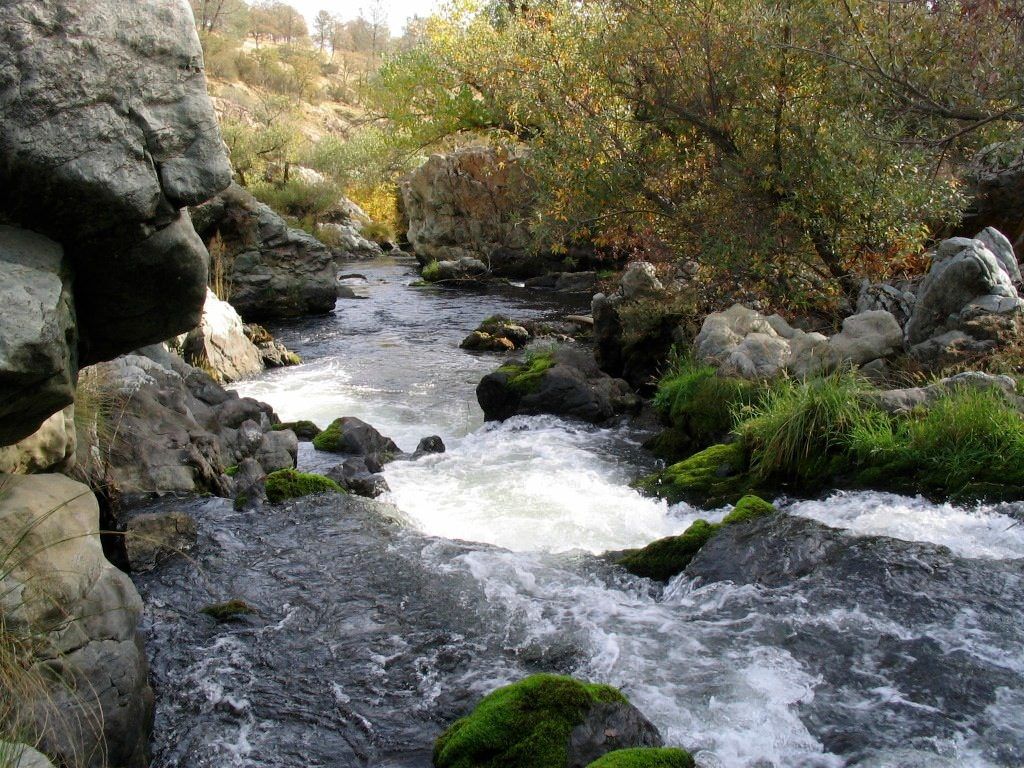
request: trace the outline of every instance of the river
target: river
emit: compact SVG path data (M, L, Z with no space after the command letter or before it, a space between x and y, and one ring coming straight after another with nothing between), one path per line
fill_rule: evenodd
M447 453L388 465L390 515L360 501L325 497L242 513L222 499L162 502L191 510L200 523L200 543L188 559L136 579L147 605L144 621L157 699L154 766L430 766L431 741L489 689L536 671L558 671L620 686L672 743L690 748L703 768L782 768L987 766L1024 766L1024 559L1021 505L960 508L878 493L836 493L819 501L782 502L788 514L843 530L830 557L784 584L678 577L665 587L622 573L599 556L682 530L697 517L715 520L724 515L640 497L627 484L651 464L629 428L601 429L545 416L484 425L473 389L498 358L458 350L460 339L489 314L540 319L579 309L579 304L519 291L471 295L415 286L411 261L387 259L350 267L368 278L356 287L366 300L341 300L333 316L279 325L272 330L307 362L238 385L240 393L270 402L284 420L308 418L323 426L337 416L359 416L410 451L421 437L437 433L447 443ZM239 622L218 625L196 612L204 603L239 597L259 611ZM322 470L332 463L303 443L299 466ZM811 538L833 532L809 522Z

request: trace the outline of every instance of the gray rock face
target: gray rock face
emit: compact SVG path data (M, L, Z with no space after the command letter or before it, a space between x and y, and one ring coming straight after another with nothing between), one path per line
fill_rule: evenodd
M890 413L908 413L919 407L926 407L941 397L959 389L969 388L974 389L988 389L1000 392L1020 407L1024 402L1016 394L1016 382L1012 377L1003 375L993 375L982 372L968 371L944 378L927 386L887 390L875 393L871 397L878 406Z
M339 258L346 261L370 259L383 255L383 250L379 245L367 239L361 235L358 229L350 224L328 223L319 226L325 233L324 238L329 241L329 246Z
M334 308L336 300L335 256L328 247L303 231L290 228L285 220L238 185L233 185L211 201L193 210L196 229L208 244L216 238L217 245L214 249L215 268L223 272L226 298L246 321L278 317L293 317L328 313Z
M224 470L252 457L268 472L294 466L298 442L293 432L270 430L275 419L271 407L224 390L203 371L191 367L159 345L83 370L82 383L110 413L97 413L87 446L79 446L79 466L96 486L109 484L127 494L208 492L230 497L235 486ZM119 425L114 434L104 433L102 423L113 421Z
M599 424L636 407L640 402L625 381L610 377L599 369L592 355L574 347L560 345L552 353L552 365L537 376L525 380L517 379L517 374L504 367L484 377L477 387L476 394L486 420L503 420L515 415L551 414L575 418Z
M943 241L934 254L931 267L920 288L916 305L906 328L906 340L910 347L909 354L925 366L936 367L988 352L1020 335L1024 318L1024 305L1014 284L1020 274L1012 249L1000 233L990 228L983 231L975 239L953 238Z
M43 750L77 766L82 755L89 756L88 765L98 768L105 754L111 765L140 768L146 764L146 748L152 708L152 694L147 681L147 664L135 631L143 605L131 581L105 560L99 538L99 510L95 497L87 487L58 474L0 477L4 495L0 507L0 541L18 542L0 581L0 600L7 631L28 633L42 643L41 656L61 655L61 663L49 665L58 678L49 692L49 702L38 702Z
M70 272L60 245L38 234L7 226L0 226L0 305L4 308L0 327L0 446L13 443L34 433L49 416L72 403L74 398L74 381L77 370L77 337L74 305L70 288Z
M622 749L642 747L660 747L664 743L658 729L632 704L619 702L592 705L586 713L584 721L571 731L568 752L568 768L584 768L608 752Z
M905 326L911 315L916 301L916 296L907 280L897 284L883 283L874 283L864 280L861 287L856 306L856 314L874 310L884 310L893 315L901 327Z
M232 382L263 371L263 354L248 337L242 320L230 304L220 299L208 288L200 324L186 335L182 343L183 355L191 364L213 373L219 381Z
M69 406L63 410L54 414L32 435L13 445L0 447L0 473L19 474L27 474L68 468L74 463L77 444L77 438L74 420L74 406Z
M9 245L20 239L22 252L35 235L7 230L1 251L3 289L35 296L37 307L55 323L43 349L37 344L32 354L39 356L34 382L17 384L23 372L0 355L0 380L24 387L16 417L0 411L0 445L31 434L50 414L66 406L77 367L186 331L197 323L207 276L207 253L181 208L210 197L230 183L230 170L206 89L201 48L186 0L141 0L128 4L114 0L10 0L0 8L0 219L20 230L40 232L64 247L64 263L55 256L59 250L36 239L31 248L38 255L46 251L55 266L37 269L54 273L64 289L51 279L43 297L40 279L21 275L28 283L11 282ZM26 351L33 318L9 316L7 298L0 335ZM18 402L4 393L4 406Z
M1012 279L1001 262L982 241L965 238L952 238L941 242L935 254L930 269L918 293L918 300L906 329L906 339L912 346L945 332L958 329L961 313L972 304L991 312L1014 312L1021 304Z
M870 310L844 319L841 332L831 337L792 328L785 320L777 315L768 317L738 304L723 312L710 314L705 320L695 342L697 358L716 365L726 374L751 379L770 378L785 371L800 378L829 372L843 365L861 366L896 353L902 346L902 330L892 314L884 310Z
M627 301L639 298L647 297L658 294L664 289L658 278L653 264L643 261L630 263L620 278L620 290L622 295Z
M401 193L405 213L408 219L408 239L419 256L427 261L457 261L465 256L487 262L499 248L524 257L531 243L531 236L526 223L532 209L534 194L532 183L525 170L522 158L508 151L484 147L469 147L444 156L434 155L401 182Z

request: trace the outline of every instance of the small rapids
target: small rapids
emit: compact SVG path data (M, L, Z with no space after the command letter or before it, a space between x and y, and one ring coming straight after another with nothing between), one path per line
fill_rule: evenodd
M492 687L540 670L561 672L619 685L672 743L693 749L702 768L771 768L1021 766L1024 760L1024 629L1024 534L1020 504L963 508L877 493L835 493L821 501L782 502L787 515L714 540L685 574L662 586L623 573L600 555L681 531L698 516L716 521L728 510L702 511L641 498L627 486L650 462L628 429L600 429L545 416L484 426L472 390L497 359L461 352L457 342L488 314L544 318L580 308L517 292L468 296L407 287L415 277L401 261L356 266L367 276L366 301L340 302L334 316L273 329L308 362L242 384L241 393L271 402L284 419L360 416L409 450L426 434L441 434L449 452L387 466L390 513L356 498L323 497L242 513L223 500L161 501L198 518L201 541L190 556L138 577L157 701L153 765L170 766L429 766L432 741ZM239 597L258 611L240 621L219 625L197 612L204 604ZM299 463L315 469L331 465L305 444Z

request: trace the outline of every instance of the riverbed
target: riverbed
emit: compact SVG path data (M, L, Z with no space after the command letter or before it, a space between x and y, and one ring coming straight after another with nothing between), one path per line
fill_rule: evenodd
M429 766L432 740L489 689L535 671L555 671L619 685L671 743L690 748L704 768L830 768L842 766L1021 766L1024 760L1024 628L1024 531L1019 504L963 508L878 493L834 493L821 500L782 503L786 513L842 530L840 555L783 585L677 578L665 587L627 575L600 556L680 531L699 517L717 521L727 510L700 510L641 497L628 484L654 464L626 425L600 428L541 415L485 425L473 393L477 383L501 358L459 350L458 342L487 315L543 320L586 309L586 300L512 289L477 295L416 286L411 261L388 259L345 269L366 276L353 285L365 299L340 300L333 315L275 326L273 332L306 361L239 384L239 393L267 401L284 420L311 419L323 426L340 415L361 417L410 451L424 435L441 435L447 453L387 465L390 510L330 496L241 513L224 500L177 501L200 521L200 543L188 559L137 579L147 605L144 623L157 697L154 766ZM240 622L218 625L196 611L207 602L243 598L258 610ZM334 463L302 443L299 466L316 471Z

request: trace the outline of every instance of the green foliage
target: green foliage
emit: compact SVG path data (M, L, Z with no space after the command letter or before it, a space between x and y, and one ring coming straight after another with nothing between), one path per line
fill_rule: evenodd
M233 599L228 601L209 605L202 608L200 612L211 617L219 623L227 622L242 616L255 613L255 609L241 599Z
M737 502L733 510L719 523L710 523L702 519L696 520L680 535L663 538L629 554L617 562L633 575L665 581L682 572L705 544L725 526L743 523L777 512L773 505L754 495L746 495Z
M842 372L830 376L801 382L784 379L772 384L755 404L743 412L743 419L737 430L748 452L752 474L760 481L782 477L811 481L832 475L839 466L837 459L843 455L855 430L869 428L872 423L885 417L881 412L864 401L865 384L852 373Z
M438 261L431 261L422 268L421 275L424 280L428 282L435 282L440 279L440 269Z
M297 178L291 178L286 182L279 184L254 184L250 189L254 196L277 212L297 219L316 222L321 219L329 212L336 208L343 192L336 186L330 183L307 182Z
M896 477L912 472L917 484L927 490L948 493L958 492L970 486L984 485L991 488L1024 485L1024 418L1000 391L992 389L959 388L935 402L924 413L902 418L888 417L876 420L868 427L854 431L849 440L849 454L865 465L883 469L888 475Z
M526 363L511 363L503 366L498 370L509 375L508 385L515 391L522 395L530 394L538 390L543 374L556 364L551 351L532 352L527 355Z
M617 750L606 754L590 764L587 768L695 768L695 761L688 751L676 748L636 748Z
M538 674L498 689L487 695L468 716L457 721L436 740L432 760L436 768L530 768L537 766L556 768L567 764L569 735L574 727L582 722L589 708L601 702L626 702L625 697L614 687L581 682L568 677L548 674Z
M328 492L341 493L346 492L335 481L320 475L305 473L292 469L284 469L270 473L267 477L265 485L268 499L273 503L278 503L289 499Z

